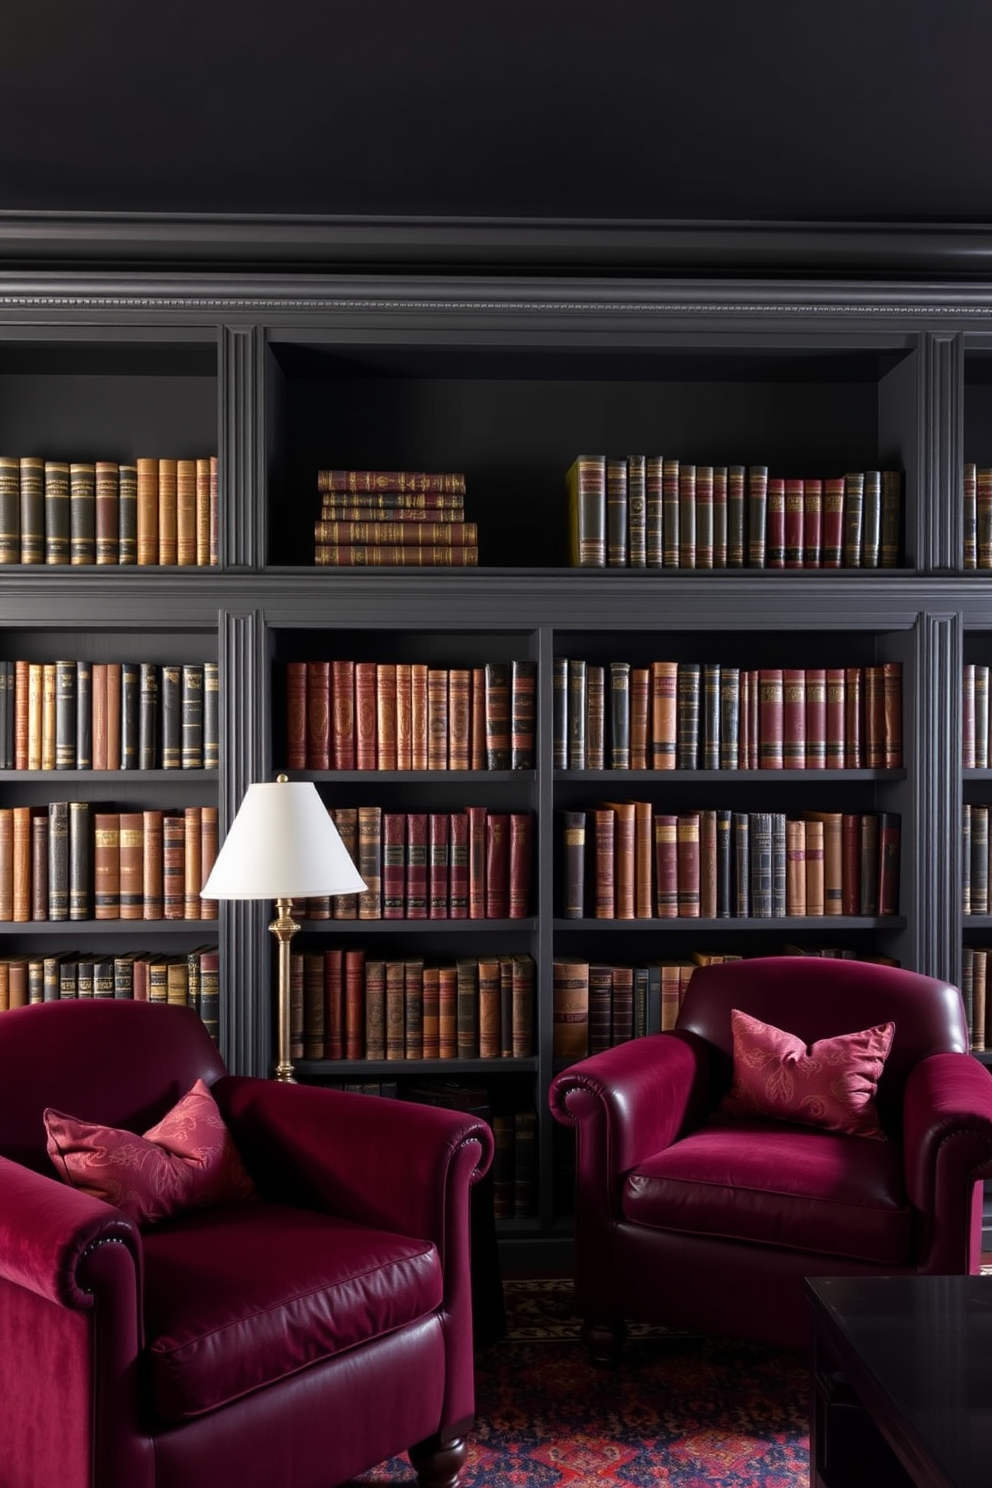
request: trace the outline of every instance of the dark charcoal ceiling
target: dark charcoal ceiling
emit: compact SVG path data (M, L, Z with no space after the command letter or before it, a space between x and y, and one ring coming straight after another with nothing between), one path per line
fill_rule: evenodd
M989 89L992 7L980 0L488 0L176 0L155 8L124 0L5 0L0 17L0 210L162 211L426 216L992 223L992 108Z

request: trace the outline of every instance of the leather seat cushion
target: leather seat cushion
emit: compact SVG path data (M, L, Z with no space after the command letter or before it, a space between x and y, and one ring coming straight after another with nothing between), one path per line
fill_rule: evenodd
M630 1222L661 1229L745 1241L889 1265L903 1265L912 1257L912 1213L903 1184L900 1145L759 1119L745 1121L716 1117L704 1127L636 1167L627 1177L623 1195L623 1212Z
M146 1351L153 1405L163 1418L176 1421L199 1415L354 1346L395 1331L437 1309L442 1299L442 1275L436 1248L429 1242L379 1231L309 1211L258 1201L189 1215L159 1226L143 1235Z

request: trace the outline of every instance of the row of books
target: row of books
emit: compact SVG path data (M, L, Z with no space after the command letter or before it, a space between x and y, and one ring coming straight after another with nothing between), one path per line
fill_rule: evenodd
M0 957L0 1010L14 1009L36 1003L72 999L120 999L159 1002L196 1008L212 1035L217 1037L219 1001L219 953L216 945L204 945L175 956L145 950L89 954L73 949L56 953Z
M464 519L465 478L463 473L322 470L318 472L319 513L314 525L315 563L319 566L478 566L478 524Z
M990 721L989 717L990 683L990 668L988 664L965 663L963 670L962 703L962 764L964 768L988 768L990 764Z
M970 1030L972 1052L984 1052L992 1048L992 991L989 985L989 965L992 960L992 947L988 946L964 944L962 952L962 968L961 989L967 1023Z
M385 1060L530 1058L534 1053L535 962L528 953L456 958L451 964L430 965L422 958L389 959L370 956L364 948L334 948L290 953L291 1057L303 1059Z
M0 922L83 920L215 920L218 905L199 896L218 852L218 815L216 806L190 806L170 811L156 809L128 811L108 810L88 801L57 801L41 807L21 806L0 808Z
M486 919L521 919L530 914L533 820L531 812L495 812L478 805L451 812L394 812L371 805L332 809L331 816L367 887L360 893L324 899L294 901L294 914L305 919L373 920Z
M770 474L768 465L709 465L642 455L611 457L600 455L579 455L566 473L569 563L572 567L702 569L751 568L820 569L896 567L899 559L903 478L900 471L873 470L826 477L784 477Z
M716 663L653 661L643 666L624 661L597 664L582 658L554 658L554 764L557 769L889 769L902 767L902 665L896 662L839 668L743 668Z
M963 515L963 566L965 570L992 569L992 467L981 466L974 462L964 462L962 489Z
M0 769L29 770L132 770L217 768L219 763L219 676L216 662L172 664L65 660L44 663L21 660L0 660Z
M533 769L535 758L536 662L520 658L472 667L436 667L421 663L355 661L350 659L291 661L286 664L287 768L317 770L488 770Z
M218 464L216 455L193 458L139 457L133 464L109 460L71 461L0 455L0 564L184 566L212 566L218 563Z
M656 812L651 802L605 802L584 810L562 811L563 916L568 919L774 918L788 916L885 916L898 914L901 820L898 813L815 811L793 820L781 812L744 812L707 809L676 814Z
M984 803L964 803L962 810L962 913L966 916L987 915L992 912L992 897L990 867L990 819L992 807Z

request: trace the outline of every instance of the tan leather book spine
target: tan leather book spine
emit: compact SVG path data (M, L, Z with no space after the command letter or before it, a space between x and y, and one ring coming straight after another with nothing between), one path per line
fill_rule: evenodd
M27 752L27 770L38 770L42 769L42 750L44 691L44 667L42 663L30 663L28 669Z
M111 662L106 665L106 769L111 770L120 770L122 761L122 664Z
M205 805L201 808L200 869L201 887L205 884L216 860L219 844L218 808L214 805ZM219 914L219 902L215 899L199 898L199 917L205 920L216 919Z
M614 919L616 915L615 861L616 857L616 819L614 811L607 807L598 807L588 813L587 833L590 824L594 856L593 860L594 918Z
M377 769L382 770L397 770L397 716L396 663L378 663L376 667L376 739Z
M334 659L330 664L330 703L331 709L330 732L330 768L336 770L355 770L355 663L348 659Z
M649 767L648 752L649 730L649 720L651 709L650 669L645 667L632 667L630 675L630 769L643 771Z
M209 566L211 549L211 463L209 457L196 458L195 519L195 540L196 550L195 561L198 566Z
M448 718L449 700L448 696L449 682L447 669L429 668L427 680L428 702L428 770L448 770L449 723Z
M16 770L24 770L28 768L29 748L29 728L30 663L24 659L18 659L14 665L14 762Z
M212 455L210 459L210 552L209 556L210 566L218 566L219 560L220 535L219 530L219 463L217 455Z
M55 663L44 663L42 671L41 763L41 770L54 770L56 766L56 723L57 701L57 672Z
M825 868L824 845L824 822L820 820L808 820L805 824L806 907L805 912L808 916L823 916L825 912Z
M196 459L180 458L176 462L176 561L179 566L195 566L197 562L197 465Z
M440 1057L440 968L424 965L422 976L423 1016L422 1015L423 1033L422 1058L427 1059L436 1059Z
M653 811L652 802L635 802L634 881L634 905L635 919L649 919L653 917L653 872L654 844Z
M655 661L651 665L651 730L650 761L651 769L675 770L677 754L677 680L678 668L676 662Z
M162 457L158 463L158 562L160 566L176 566L178 551L178 459L171 457Z
M423 1059L423 985L424 963L422 959L409 959L404 964L404 1035L405 1059Z
M164 912L163 883L163 835L164 831L163 812L159 809L147 809L142 812L143 823L142 840L143 920L158 920L163 918Z
M453 668L448 671L448 769L453 770L468 770L471 766L472 682L471 668Z
M120 813L97 811L93 815L94 831L94 917L99 920L115 920L120 918Z
M453 1059L457 1057L457 968L453 965L443 965L438 969L439 1029L439 1058L444 1059Z
M13 879L14 873L13 822L13 807L2 807L0 811L0 922L10 922L13 918Z
M473 667L471 671L471 711L470 734L470 758L469 767L474 770L483 770L487 768L487 753L485 695L485 667Z
M356 768L361 771L375 770L377 766L377 663L362 661L355 664L355 712Z
M202 870L202 809L198 806L187 806L184 811L184 919L191 920L201 918L201 905L199 893L203 883Z
M501 1054L501 984L499 959L495 956L480 956L478 961L479 1037L478 1053L480 1058L499 1058Z
M170 958L167 965L167 1003L174 1006L188 1006L188 968L185 958Z
M9 1005L10 1009L27 1006L29 1001L28 982L28 958L18 957L10 959L9 966Z
M786 913L790 916L802 916L806 914L806 831L808 823L800 820L788 819L786 823Z
M13 820L12 847L13 862L12 869L12 913L10 917L14 922L28 922L31 917L32 902L31 889L31 808L27 806L16 806L12 808Z
M618 919L635 919L636 829L636 806L634 802L606 802L602 804L613 812L615 821L614 856L614 917Z
M425 663L412 663L411 668L411 769L415 771L423 771L428 769L428 668Z
M565 1059L580 1059L586 1056L588 1044L589 1000L589 963L556 958L553 963L553 1057Z
M91 695L92 727L92 770L104 770L108 768L107 703L108 680L106 663L92 662Z
M0 961L0 1011L4 1011L9 1010L10 1005L9 994L9 964L5 961Z
M143 833L143 813L139 811L119 813L119 917L123 920L141 920L144 913L144 888L143 865L144 856Z
M138 566L156 566L159 562L159 460L154 457L138 457L136 464L137 472L136 523L136 555Z

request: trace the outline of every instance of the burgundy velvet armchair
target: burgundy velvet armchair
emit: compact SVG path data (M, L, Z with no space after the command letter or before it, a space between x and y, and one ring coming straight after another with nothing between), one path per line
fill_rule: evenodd
M48 1003L0 1014L0 1480L6 1488L202 1488L329 1488L407 1448L424 1484L450 1488L458 1481L474 1406L469 1247L469 1190L491 1161L492 1133L475 1118L413 1104L228 1075L203 1025L191 1010L144 1003ZM47 1106L102 1124L143 1134L200 1079L208 1085L257 1191L248 1201L188 1212L141 1229L120 1210L60 1180L47 1153L43 1113Z
M675 1030L627 1042L572 1065L555 1077L549 1095L552 1113L576 1135L575 1298L589 1349L601 1363L613 1358L632 1320L799 1347L809 1344L809 1318L802 1280L807 1276L858 1274L967 1274L977 1271L980 1257L981 1179L992 1175L992 1077L971 1054L960 992L949 984L901 969L843 960L771 956L700 968L690 982ZM728 1116L718 1109L733 1080L732 1008L798 1036L806 1045L894 1020L894 1038L877 1087L876 1109L887 1140L875 1140L760 1116Z

